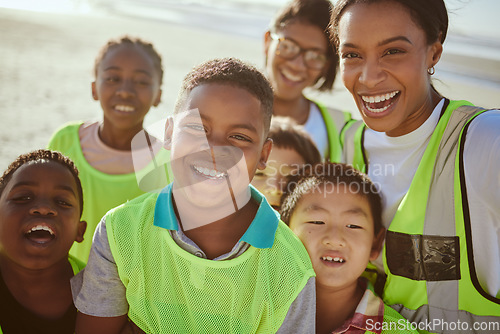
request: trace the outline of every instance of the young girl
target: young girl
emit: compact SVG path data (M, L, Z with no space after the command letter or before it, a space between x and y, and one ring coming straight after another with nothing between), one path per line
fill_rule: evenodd
M81 242L87 224L80 220L83 207L82 189L78 176L78 171L72 161L57 152L39 150L18 157L8 168L0 179L0 333L50 334L55 333L74 333L77 309L73 305L70 287L70 278L84 267L83 263L68 255L69 250L74 241Z
M86 205L82 217L87 221L89 226L83 243L75 245L70 253L86 263L90 249L93 233L99 221L108 210L136 197L144 192L139 188L136 178L132 156L132 140L143 128L143 121L150 108L160 103L163 72L162 68L161 57L151 44L136 38L123 37L118 40L111 40L105 45L96 58L94 70L95 80L91 85L94 100L99 101L103 112L103 118L96 122L77 122L64 126L55 133L49 143L49 148L61 152L74 160L80 171ZM154 137L149 137L151 141L155 144ZM147 145L143 150L148 151Z
M309 135L289 117L274 116L272 119L268 137L273 140L273 147L268 159L265 170L256 172L251 184L264 194L268 202L277 210L279 210L280 204L280 200L286 181L287 176L294 174L305 165L311 166L321 161L321 156L315 145Z
M345 145L346 162L351 163L368 172L373 181L380 185L384 198L384 225L388 228L384 258L385 270L388 276L383 299L390 305L394 305L406 317L421 324L434 323L431 333L447 331L446 323L463 323L472 331L475 324L490 322L498 324L500 312L500 181L498 174L500 167L500 110L485 111L465 101L449 101L433 88L431 78L442 53L448 25L447 11L443 0L341 0L336 3L332 16L332 36L340 56L340 71L344 84L353 96L364 122L350 128L346 135Z
M335 79L338 61L337 56L330 41L327 29L330 17L331 5L330 0L294 0L280 10L271 23L270 30L265 33L266 72L274 90L274 115L291 117L309 133L317 146L323 158L333 161L341 161L341 148L339 138L339 134L343 126L352 118L349 113L327 108L307 98L304 94L304 89L311 86L320 91L331 91Z

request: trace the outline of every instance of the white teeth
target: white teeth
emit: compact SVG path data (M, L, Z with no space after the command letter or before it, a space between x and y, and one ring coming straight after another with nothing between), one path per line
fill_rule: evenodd
M282 73L285 77L286 78L291 81L298 82L303 80L301 76L299 76L295 75L290 72L286 70L283 70Z
M54 235L54 233L52 229L47 226L41 225L37 225L28 231L28 233L34 232L37 231L41 231L41 230L49 232L52 235Z
M385 101L390 99L394 97L400 91L393 91L393 92L385 94L386 95L368 96L361 96L364 102L371 103L376 103Z
M118 105L114 107L116 108L115 109L122 112L131 112L135 111L135 108L131 106L123 105Z
M199 173L212 179L220 179L224 177L225 177L226 174L224 172L220 172L216 170L207 168L205 167L201 167L193 165L193 168Z
M373 108L367 103L377 103L385 101L391 99L397 94L400 92L398 91L393 91L393 92L385 94L386 95L368 96L361 96L362 100L366 103L365 106L368 110L369 111L373 113L380 113L385 111L393 104L391 103L385 107L379 108Z
M345 260L341 258L337 257L331 258L333 257L327 256L321 258L323 259L323 260L331 262L338 262L342 263L346 261Z

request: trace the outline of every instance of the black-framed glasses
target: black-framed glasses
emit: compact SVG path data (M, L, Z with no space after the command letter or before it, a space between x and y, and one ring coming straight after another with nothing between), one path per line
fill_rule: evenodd
M278 44L276 48L275 54L285 59L290 60L295 59L298 55L303 54L303 57L305 65L310 68L320 70L324 67L327 62L327 57L325 53L319 50L315 49L305 49L300 47L297 43L292 40L285 37L281 37L276 34L272 33L270 35L272 39L278 41Z

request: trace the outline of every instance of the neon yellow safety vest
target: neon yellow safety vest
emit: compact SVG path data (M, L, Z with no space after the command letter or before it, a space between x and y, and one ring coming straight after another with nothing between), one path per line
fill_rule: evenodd
M48 147L49 149L59 151L73 161L78 169L83 191L83 211L81 219L87 222L87 229L82 243L75 243L70 251L71 255L86 263L92 243L92 237L98 224L107 211L148 191L152 187L151 183L157 182L160 178L157 173L151 172L150 165L137 173L119 174L106 174L92 167L85 158L80 143L78 131L83 122L71 122L61 127L51 138ZM163 150L154 158L169 161L169 151ZM173 175L164 169L166 179L160 189L171 181L168 176ZM162 167L169 167L164 163L156 163Z
M106 224L109 244L118 269L119 276L126 288L126 297L129 304L129 318L147 333L275 333L283 322L292 303L314 273L309 257L299 240L283 222L279 222L272 248L262 248L251 247L235 259L216 261L200 258L180 248L171 237L169 230L154 225L154 211L158 194L147 194L109 212L106 217Z
M340 135L343 128L347 125L354 121L351 114L346 111L342 111L332 110L317 102L311 101L312 103L316 104L321 113L323 119L327 130L328 140L328 155L326 158L327 161L334 162L341 162L342 158L342 148L340 139Z
M475 329L484 330L488 325L491 330L500 323L500 300L488 294L480 285L475 272L470 221L463 163L463 153L466 133L471 120L486 110L474 107L467 101L451 101L442 115L433 133L407 193L404 197L389 227L384 248L384 262L387 278L384 294L385 303L391 305L410 321L426 325L421 328L423 332L444 333L471 332ZM356 168L366 172L367 162L362 144L365 125L357 124L349 129L350 134L346 134L346 141L344 155Z

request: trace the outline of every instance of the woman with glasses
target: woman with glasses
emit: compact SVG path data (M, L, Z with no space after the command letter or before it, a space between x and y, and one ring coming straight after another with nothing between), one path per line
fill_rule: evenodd
M329 22L332 5L329 0L295 0L288 4L279 11L271 23L270 30L266 32L265 37L266 69L268 77L274 89L274 115L291 117L299 124L303 125L305 129L311 136L324 159L336 162L341 161L341 148L339 138L339 134L344 125L351 119L350 113L329 109L318 103L310 100L304 94L304 88L312 87L320 91L331 91L335 80L338 58L330 41L327 29Z

